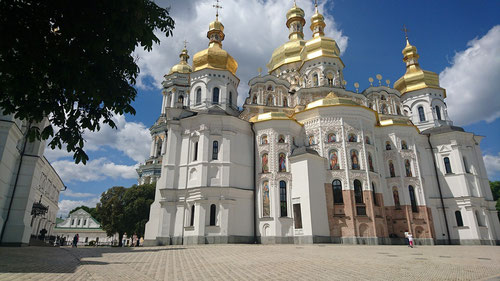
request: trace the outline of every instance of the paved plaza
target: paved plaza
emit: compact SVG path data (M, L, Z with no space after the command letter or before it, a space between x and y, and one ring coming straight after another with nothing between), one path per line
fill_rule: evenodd
M56 248L44 247L0 248L0 280L148 280L500 280L500 247L488 246L423 246L412 249L404 246L306 245L203 245L201 246L178 246L143 248Z

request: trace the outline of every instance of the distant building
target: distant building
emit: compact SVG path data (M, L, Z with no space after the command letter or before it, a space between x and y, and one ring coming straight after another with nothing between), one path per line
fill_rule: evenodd
M89 213L82 209L78 209L69 215L69 217L57 225L54 229L54 235L57 235L66 239L66 244L71 245L72 238L77 234L79 234L79 245L89 245L90 242L94 241L98 245L110 245L118 243L118 234L114 234L113 236L108 236L105 231L101 228L101 224L89 214Z
M56 215L59 209L58 204L60 191L64 189L64 183L44 156L45 141L25 142L25 137L28 127L27 123L17 119L12 115L5 115L0 112L0 233L0 245L19 246L28 245L32 235L39 235L41 230L46 229L45 237L53 236L53 229L56 223ZM43 128L48 121L44 120L41 124L32 125ZM35 211L42 211L37 215L33 215Z

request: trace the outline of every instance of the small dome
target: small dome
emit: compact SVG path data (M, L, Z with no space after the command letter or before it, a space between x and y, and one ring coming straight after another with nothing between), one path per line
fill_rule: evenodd
M207 68L221 70L226 70L230 71L235 76L238 66L238 65L235 59L226 51L221 48L219 44L211 44L208 48L199 52L194 55L193 59L193 63L194 71L196 71Z
M192 72L192 68L187 62L189 58L188 52L186 48L184 48L179 56L181 58L180 62L172 67L169 72L169 75L173 73L180 73L185 74L190 73Z
M303 9L299 8L295 3L294 6L288 11L286 15L287 21L287 25L289 28L289 20L295 18L303 18L305 17L305 13Z

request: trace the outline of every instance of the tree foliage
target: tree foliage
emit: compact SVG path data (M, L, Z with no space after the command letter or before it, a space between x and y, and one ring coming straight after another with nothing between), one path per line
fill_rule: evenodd
M144 236L145 225L149 218L150 206L153 203L155 194L155 184L147 184L143 185L134 185L130 188L118 187L113 187L109 189L101 195L100 203L97 204L97 212L99 216L102 227L107 233L110 236L116 233L119 233L119 246L122 246L122 238L125 233L130 237L135 234L139 237Z
M125 207L124 211L125 215L126 225L126 233L131 234L135 234L139 237L144 237L145 225L149 219L150 207L154 200L155 192L155 184L146 184L144 185L135 185L127 189L123 198Z
M158 30L167 35L171 35L174 23L167 10L148 0L71 1L61 0L40 1L32 0L2 0L0 4L0 111L31 123L37 123L48 117L50 124L44 128L31 127L29 134L30 140L52 138L49 144L51 148L66 146L68 151L74 153L73 157L76 163L86 163L88 157L83 149L84 145L83 133L85 129L92 131L100 129L100 121L116 129L112 118L114 114L136 113L130 103L135 99L137 92L133 86L139 73L139 69L132 54L135 48L139 46L150 52L154 43L161 42L153 31Z
M118 232L119 240L119 246L122 246L122 240L123 236L126 231L126 223L124 211L125 207L123 198L126 192L126 188L119 186L115 186L102 193L100 201L96 207L98 212L101 219L101 228L106 231L107 235L111 236Z

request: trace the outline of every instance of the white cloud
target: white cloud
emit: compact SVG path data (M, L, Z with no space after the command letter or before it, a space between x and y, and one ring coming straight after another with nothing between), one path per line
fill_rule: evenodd
M497 156L487 154L483 156L484 163L487 171L487 173L490 178L490 179L497 176L500 176L500 154L499 152Z
M137 174L135 170L138 164L129 166L116 164L104 158L99 158L88 161L86 165L81 164L76 164L71 160L58 160L51 163L56 170L63 181L68 182L79 181L84 182L102 180L108 178L119 179L117 178L129 179L133 179L137 178Z
M58 203L59 209L57 216L59 217L61 216L66 217L72 209L84 205L92 208L96 206L96 204L100 201L100 197L96 197L86 200L62 200Z
M468 125L483 120L491 122L500 117L500 100L498 93L500 86L500 24L490 29L488 33L481 38L476 38L468 42L466 50L455 54L451 66L443 70L440 74L440 79L442 87L446 88L448 96L447 102L449 115L454 122L459 125Z
M286 26L286 13L292 6L293 2L289 0L241 0L237 1L223 1L220 21L224 24L226 36L222 46L238 61L239 67L236 75L240 78L238 105L242 104L247 95L248 89L247 83L252 77L256 76L258 67L265 69L273 50L288 40L288 30ZM207 47L208 41L206 34L210 22L214 20L213 0L200 0L198 1L156 1L162 7L171 7L171 15L175 21L174 36L166 38L163 34L157 33L162 43L154 46L152 52L147 52L139 48L136 51L141 72L138 81L138 87L144 87L149 85L146 81L150 76L154 78L155 87L159 88L164 75L179 61L179 54L185 39L189 42L188 48L191 59L195 53ZM325 13L325 7L333 5L332 1L323 1L319 8L325 17L326 24L325 35L335 39L342 52L347 48L348 39L336 25L332 16ZM313 1L298 0L297 5L305 10L306 16L305 39L311 38L310 23L310 18L314 13L314 6Z
M63 195L67 197L80 198L84 198L96 196L96 194L89 193L73 192L72 190L68 189L66 189L63 194Z

